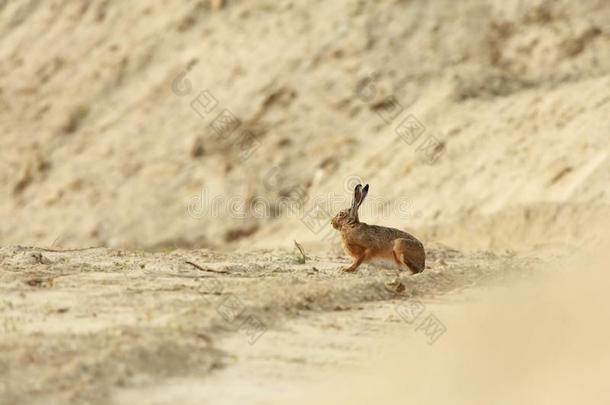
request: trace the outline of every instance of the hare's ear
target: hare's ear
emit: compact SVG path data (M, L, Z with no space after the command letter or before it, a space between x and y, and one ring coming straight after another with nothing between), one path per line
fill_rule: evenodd
M367 183L362 190L360 199L358 203L357 207L358 209L366 197L368 193L369 187L369 186Z
M354 192L354 196L352 201L351 212L353 214L357 214L357 211L359 203L362 197L362 190L361 192L362 186L363 185L359 184L355 186Z

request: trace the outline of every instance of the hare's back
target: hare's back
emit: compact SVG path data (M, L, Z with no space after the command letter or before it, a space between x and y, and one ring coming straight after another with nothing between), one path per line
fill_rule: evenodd
M371 225L364 223L360 223L358 227L355 229L354 236L362 245L378 249L391 248L394 240L400 238L412 240L418 242L417 239L408 233L395 228L385 227L377 225Z

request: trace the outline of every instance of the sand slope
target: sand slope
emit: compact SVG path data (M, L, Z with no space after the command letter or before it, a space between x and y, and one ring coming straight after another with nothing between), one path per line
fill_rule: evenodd
M233 243L262 247L289 246L296 237L314 249L322 239L300 220L318 200L331 215L350 198L346 191L358 178L371 184L371 204L364 219L418 231L425 240L440 240L462 248L526 249L537 242L579 242L593 218L608 211L608 116L610 112L610 8L601 0L542 2L425 1L365 2L344 0L331 2L196 2L173 0L162 5L129 4L117 1L3 2L0 6L0 217L0 243L72 246L128 246L151 249L174 246L223 248ZM229 128L217 134L212 123L227 108L240 125L232 134ZM438 155L429 147L436 139L443 147Z

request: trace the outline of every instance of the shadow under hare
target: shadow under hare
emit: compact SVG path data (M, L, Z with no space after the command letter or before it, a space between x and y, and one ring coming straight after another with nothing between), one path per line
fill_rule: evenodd
M331 221L333 228L340 231L342 241L345 252L353 258L352 265L342 270L346 272L354 272L364 262L374 259L383 259L393 261L402 269L408 268L413 274L422 272L425 267L425 252L423 244L409 233L393 228L367 224L359 221L358 210L368 193L369 185L363 187L359 183L355 188L351 207L338 212Z

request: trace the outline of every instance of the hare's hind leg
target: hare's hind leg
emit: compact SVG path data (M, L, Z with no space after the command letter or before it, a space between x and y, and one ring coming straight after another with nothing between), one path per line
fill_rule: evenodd
M423 271L425 267L425 252L421 243L417 241L404 238L399 238L394 241L393 253L396 261L406 266L414 273L419 273Z

